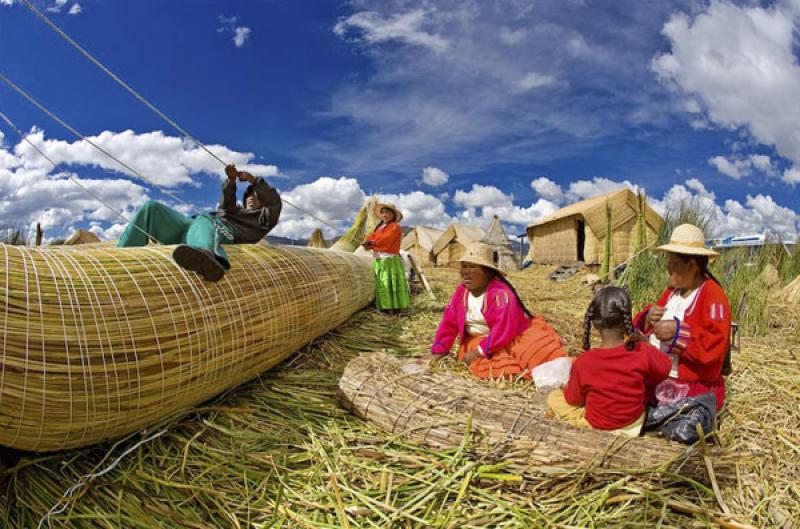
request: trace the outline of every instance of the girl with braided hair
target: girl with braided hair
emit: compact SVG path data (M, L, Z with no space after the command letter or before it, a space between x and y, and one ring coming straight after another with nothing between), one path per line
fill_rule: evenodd
M530 378L532 368L547 361L566 356L561 339L552 327L540 316L535 316L527 309L514 288L497 266L492 248L483 243L477 242L468 246L463 257L456 262L460 267L462 282L457 288L445 311L431 348L431 354L421 359L421 362L437 360L449 352L455 340L459 339L458 359L467 364L471 373L481 379L516 377Z
M557 417L576 426L615 431L632 436L638 436L644 421L647 396L654 386L664 380L668 376L671 365L669 358L650 344L636 339L632 320L630 299L625 289L609 286L597 290L584 318L583 353L574 362L566 388L553 391L548 397L548 406ZM591 333L592 325L597 329L601 340L600 347L591 348Z

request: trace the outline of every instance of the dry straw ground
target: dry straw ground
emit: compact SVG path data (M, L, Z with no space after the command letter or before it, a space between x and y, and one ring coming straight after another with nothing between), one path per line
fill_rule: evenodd
M699 482L664 472L630 474L606 469L554 472L522 478L503 465L474 459L467 436L456 450L435 451L389 436L342 410L336 398L338 379L347 361L362 352L385 348L400 356L424 354L446 299L457 278L452 270L427 270L440 297L437 303L418 295L411 316L396 319L367 310L355 315L349 322L254 381L210 402L170 425L168 433L138 448L112 470L76 493L64 513L50 518L53 527L205 528L328 527L559 527L701 528L706 527L800 527L800 375L796 309L771 305L768 332L757 338L744 336L734 360L735 373L730 377L727 414L721 421L720 444L740 454L733 477L719 481L719 493ZM8 493L0 504L0 525L15 528L36 527L42 517L80 476L104 468L138 436L118 444L38 457L24 456L12 472ZM531 309L547 317L565 338L571 353L578 352L583 311L590 291L580 288L580 277L557 285L546 280L546 269L533 269L512 277ZM447 359L438 367L467 377L466 369Z

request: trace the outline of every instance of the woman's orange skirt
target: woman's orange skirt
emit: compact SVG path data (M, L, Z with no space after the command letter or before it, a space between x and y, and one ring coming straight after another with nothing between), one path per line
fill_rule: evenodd
M487 359L482 357L472 362L469 366L469 370L477 377L483 379L523 376L525 378L531 378L531 369L540 364L560 357L567 356L561 339L553 328L542 318L537 316L532 319L529 327L506 347L493 353L491 358ZM458 359L462 360L466 352L477 348L484 337L465 335L464 340L460 345L458 352Z

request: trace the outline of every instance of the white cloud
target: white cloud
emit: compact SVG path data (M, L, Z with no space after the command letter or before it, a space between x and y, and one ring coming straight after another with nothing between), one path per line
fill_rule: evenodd
M218 20L221 26L217 28L217 32L223 34L231 33L235 48L242 48L250 36L252 32L251 28L240 24L241 20L239 16L231 16L219 15Z
M0 5L10 6L13 5L14 1L15 0L0 0Z
M788 183L793 185L799 183L800 183L800 169L796 166L790 168L785 170L783 174L783 180Z
M199 147L181 138L166 135L160 131L140 133L127 130L120 133L105 131L89 139L117 157L148 179L163 187L170 188L193 182L192 175L200 173L216 175L224 179L224 167ZM50 139L46 139L43 131L34 129L28 138L55 162L72 166L93 166L135 177L130 172L87 143L79 140L72 142ZM252 163L255 154L238 152L221 145L208 145L209 149L225 161L236 164L238 169L247 170L258 176L278 176L277 166ZM22 142L14 148L15 154L26 167L50 168L50 164L26 143Z
M796 103L800 87L800 65L795 54L797 24L800 19L800 2L778 2L770 8L747 4L740 6L722 0L711 2L705 10L692 17L682 13L673 15L661 31L670 41L672 51L653 57L652 69L665 84L684 97L701 101L705 116L699 123L709 123L726 129L746 131L756 142L773 147L796 166L800 164L800 137L797 133L797 125L800 121L800 107ZM767 169L763 159L740 160L739 164L716 157L709 161L723 173L736 178L746 175L750 166L770 173L777 172L773 165ZM784 173L784 180L791 184L793 172Z
M456 216L460 222L477 225L486 228L491 221L493 216L497 215L503 223L520 226L525 226L537 219L550 214L557 210L558 206L549 200L541 199L526 208L514 205L514 195L505 193L496 187L474 184L470 191L457 190L452 201L463 208Z
M82 12L82 8L81 8L80 4L76 3L71 6L71 7L68 12L69 15L76 15Z
M531 181L531 187L538 195L547 200L557 204L561 204L565 200L565 196L561 188L561 186L548 178L543 176Z
M444 202L438 197L419 191L414 191L406 194L382 195L380 198L396 205L402 212L404 216L403 224L410 226L426 226L442 228L446 228L452 221L451 215L447 214Z
M769 156L753 154L747 157L740 157L736 156L728 158L720 155L713 157L708 160L709 164L717 168L719 172L737 180L752 174L754 169L771 176L777 174L777 172Z
M498 37L502 43L508 46L515 46L521 43L527 36L528 32L524 29L513 30L504 26L499 29Z
M431 166L423 168L422 173L422 179L425 184L435 187L443 185L447 183L449 179L449 175L444 171L438 168Z
M520 79L519 79L515 85L515 91L520 92L527 92L534 89L548 86L553 84L557 81L553 76L542 74L535 72L528 72Z
M423 29L429 13L421 8L407 12L384 17L378 13L371 11L362 11L354 14L336 24L333 30L339 37L345 37L349 30L359 30L364 41L370 44L388 42L394 40L430 49L436 52L444 52L448 47L448 42L437 34L429 33Z
M251 28L244 26L234 28L234 33L233 40L237 49L243 46L251 33Z
M627 187L635 192L639 190L638 186L626 180L621 182L614 181L603 177L596 177L591 180L583 180L572 182L569 187L566 196L568 202L574 202L593 197L598 195L605 194Z
M681 184L673 185L660 200L649 198L651 206L662 215L668 210L678 210L682 205L693 204L710 217L710 233L705 233L707 237L754 234L766 231L787 239L793 239L797 237L800 215L792 209L776 204L771 196L759 194L755 196L747 195L744 204L734 200L726 200L722 207L717 203L715 194L704 187L696 178Z

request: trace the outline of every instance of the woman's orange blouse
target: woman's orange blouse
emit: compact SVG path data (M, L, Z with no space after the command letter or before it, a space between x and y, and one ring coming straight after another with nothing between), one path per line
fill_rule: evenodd
M375 229L365 240L373 242L372 251L393 254L399 254L403 233L402 229L397 222L392 222L386 225L382 225Z

